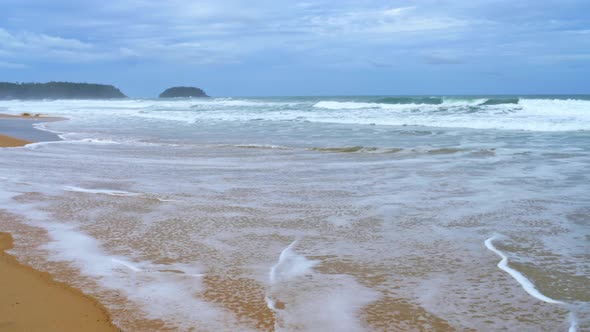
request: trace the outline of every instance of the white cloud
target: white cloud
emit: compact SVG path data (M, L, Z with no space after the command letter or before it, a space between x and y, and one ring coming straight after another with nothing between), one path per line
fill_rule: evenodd
M14 34L10 33L4 29L0 28L0 49L9 50L36 50L59 49L65 50L69 49L74 50L80 50L89 49L92 47L90 44L82 42L76 39L72 39L53 36L40 33L22 32Z
M416 33L424 35L462 29L480 22L451 17L443 14L425 13L415 7L396 7L398 8L341 10L311 15L278 24L283 28L291 27L300 32L310 34L316 38L328 38L346 41L353 39L359 42L370 43L374 41L392 40L410 36L415 37Z
M71 63L76 63L91 62L103 60L110 60L124 57L128 54L128 50L122 49L106 50L98 48L91 44L72 38L65 38L27 31L16 33L12 33L4 29L0 28L0 61L2 61L2 67L9 68L23 68L26 66L20 63L29 60L50 60L58 62Z
M146 0L102 1L90 0L82 5L72 5L64 0L55 0L56 3L68 3L68 11L59 7L40 23L24 20L28 29L45 33L7 31L0 28L0 59L12 62L17 58L49 58L56 61L73 62L84 62L134 59L174 63L181 61L192 64L233 63L255 58L291 56L309 62L342 63L349 61L364 63L376 53L382 58L394 57L401 61L418 57L429 63L460 63L467 51L473 57L473 49L484 49L479 53L517 57L532 50L536 52L545 50L546 38L534 38L539 29L550 26L553 31L569 26L571 38L581 38L588 34L588 28L564 25L567 20L551 20L552 24L539 20L511 20L508 0L470 2L455 0L399 0L394 7L389 0L342 0L337 2L330 0L253 0L248 2L237 0L174 0L164 1ZM423 55L442 48L449 48L450 54ZM527 46L529 39L543 43L538 46ZM29 7L22 17L27 17L36 11ZM64 30L71 36L84 36L76 38L63 38ZM72 27L76 27L77 35L71 35ZM504 11L488 14L499 8Z
M421 33L425 35L464 27L471 22L438 13L425 13L422 8L411 6L385 7L345 0L336 4L321 0L297 2L287 1L257 0L246 2L235 0L205 0L197 2L184 0L156 1L144 0L128 0L113 2L90 2L87 6L75 7L79 11L87 11L80 15L58 11L50 26L59 31L69 29L73 26L88 40L93 40L92 44L77 39L30 32L13 33L0 29L0 50L8 50L14 53L77 62L133 58L175 62L182 60L193 63L238 62L248 56L264 55L274 52L288 52L322 54L326 48L340 49L344 46L368 44L375 42L388 44L403 40L405 35Z

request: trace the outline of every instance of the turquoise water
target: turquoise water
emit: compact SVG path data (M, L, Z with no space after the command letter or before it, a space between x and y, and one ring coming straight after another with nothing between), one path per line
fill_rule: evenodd
M2 113L28 112L64 116L71 120L45 124L39 127L59 134L65 140L0 151L1 190L0 207L23 219L3 226L16 234L25 234L24 226L46 230L48 238L39 238L40 247L16 249L19 256L59 275L62 261L75 270L60 277L83 288L89 281L98 287L85 287L110 308L117 323L130 329L141 319L162 319L169 327L184 330L197 326L208 330L446 330L506 330L545 331L589 329L590 244L590 98L586 96L447 96L401 97L349 97L227 98L160 100L1 102ZM112 290L123 296L132 313L123 311Z

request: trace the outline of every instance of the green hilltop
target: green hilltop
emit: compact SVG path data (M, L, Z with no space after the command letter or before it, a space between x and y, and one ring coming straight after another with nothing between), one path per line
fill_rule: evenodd
M82 83L62 82L34 83L16 83L0 82L0 100L15 99L27 100L42 99L105 99L126 98L126 95L122 93L119 89L111 85Z
M173 87L168 89L167 89L159 95L159 98L172 98L181 97L185 98L190 97L209 97L202 89L194 87Z

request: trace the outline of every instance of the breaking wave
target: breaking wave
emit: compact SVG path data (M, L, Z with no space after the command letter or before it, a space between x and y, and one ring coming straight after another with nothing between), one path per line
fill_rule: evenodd
M382 98L374 100L373 103L392 104L426 104L439 105L443 103L443 97L385 97L387 98Z
M520 100L519 98L500 98L494 99L496 98L491 98L480 104L478 105L483 106L497 105L508 104L518 104Z
M305 123L328 123L354 125L415 126L441 128L456 128L543 131L577 131L590 130L590 100L583 96L576 99L562 99L490 96L486 97L342 97L331 100L326 98L308 97L242 99L222 98L201 101L189 100L160 101L156 100L78 101L12 102L7 100L3 105L8 113L35 112L103 123L107 121L114 123L124 120L128 122L137 120L152 123L164 121L185 123L189 125L208 124L215 122L232 122L263 121Z
M590 100L576 99L538 99L516 98L460 99L450 99L445 99L439 104L433 99L428 103L419 104L411 103L386 103L351 101L319 101L312 106L318 110L318 114L308 115L310 121L361 124L405 126L419 126L451 128L486 129L541 131L573 131L590 130ZM329 116L322 114L321 110L330 110ZM401 98L396 101L401 102ZM342 111L337 113L333 111Z

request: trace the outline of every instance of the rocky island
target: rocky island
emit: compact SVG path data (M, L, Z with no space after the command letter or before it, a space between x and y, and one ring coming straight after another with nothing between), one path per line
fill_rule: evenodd
M202 89L194 87L173 87L168 89L167 89L159 95L159 98L172 98L181 97L185 98L192 97L209 97Z
M27 100L44 99L105 99L126 98L126 95L122 93L119 89L111 85L81 83L63 82L33 83L16 83L0 82L0 100L15 99Z

